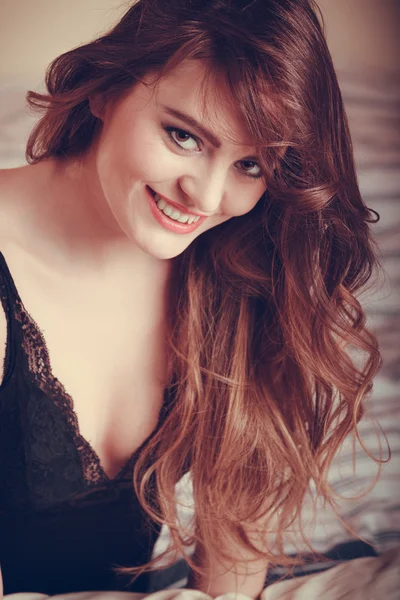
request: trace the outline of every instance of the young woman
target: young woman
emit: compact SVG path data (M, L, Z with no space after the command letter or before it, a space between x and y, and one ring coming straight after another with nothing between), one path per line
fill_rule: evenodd
M254 597L261 591L269 562L285 562L283 536L302 529L298 515L312 479L320 495L332 500L326 477L331 459L345 437L356 430L365 397L379 365L379 353L354 294L368 281L375 263L369 229L373 216L360 197L341 95L315 5L309 0L138 0L109 33L54 60L46 75L48 94L28 93L29 104L45 111L27 142L27 166L0 173L0 225L1 339L5 354L0 401L0 553L5 593L28 590L49 593L101 589L146 590L146 572L161 523L169 524L177 551L192 541L177 521L173 488L184 473L191 472L196 515L192 585L213 594L237 590ZM353 362L349 350L362 350L364 361ZM139 576L129 588L132 573Z

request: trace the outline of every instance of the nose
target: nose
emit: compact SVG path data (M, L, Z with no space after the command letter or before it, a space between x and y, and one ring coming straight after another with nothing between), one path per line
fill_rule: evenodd
M198 172L188 173L180 177L178 181L180 188L185 196L185 205L191 208L196 209L208 216L215 214L219 211L226 195L226 182L227 176L226 171L220 168L216 168L212 170L208 168L206 172Z

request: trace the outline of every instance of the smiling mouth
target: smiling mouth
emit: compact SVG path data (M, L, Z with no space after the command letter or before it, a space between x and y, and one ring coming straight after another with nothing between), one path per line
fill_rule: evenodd
M154 199L155 203L160 211L172 221L175 221L179 223L186 224L190 225L199 221L201 217L197 215L192 214L181 211L171 204L163 197L161 196L149 187L148 188Z

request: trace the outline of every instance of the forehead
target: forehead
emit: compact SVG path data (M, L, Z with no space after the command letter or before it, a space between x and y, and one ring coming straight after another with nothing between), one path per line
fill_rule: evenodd
M182 62L150 86L151 100L158 107L164 105L189 114L223 141L227 141L242 146L251 146L253 143L237 104L234 99L223 76L214 71L203 61L193 59Z

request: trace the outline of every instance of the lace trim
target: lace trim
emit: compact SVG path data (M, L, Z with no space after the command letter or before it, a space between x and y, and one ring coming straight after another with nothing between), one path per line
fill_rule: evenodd
M27 375L33 384L39 387L45 394L49 396L64 416L81 460L82 470L84 479L91 485L97 485L123 478L132 468L136 452L132 455L128 461L120 470L114 478L109 478L102 466L98 455L87 440L80 434L78 420L73 405L73 400L62 384L53 374L48 350L44 335L34 320L25 309L21 300L17 298L15 302L15 318L20 324L22 331L22 350L26 356L28 369Z
M92 485L106 484L115 481L125 480L131 477L134 464L138 455L148 440L144 441L142 445L136 450L113 478L109 477L102 466L98 455L87 440L80 434L78 419L74 409L73 399L68 393L60 381L52 374L50 357L44 335L35 321L25 308L19 295L3 254L0 251L0 294L2 303L7 316L7 330L6 359L10 352L11 321L13 317L21 329L22 344L20 349L26 357L23 361L24 374L29 381L53 401L63 415L80 458L83 476L86 482ZM165 418L170 408L174 394L169 392L167 387L164 394L164 402L160 412L160 419ZM5 376L6 362L5 358L4 371ZM160 422L153 433L158 429Z

